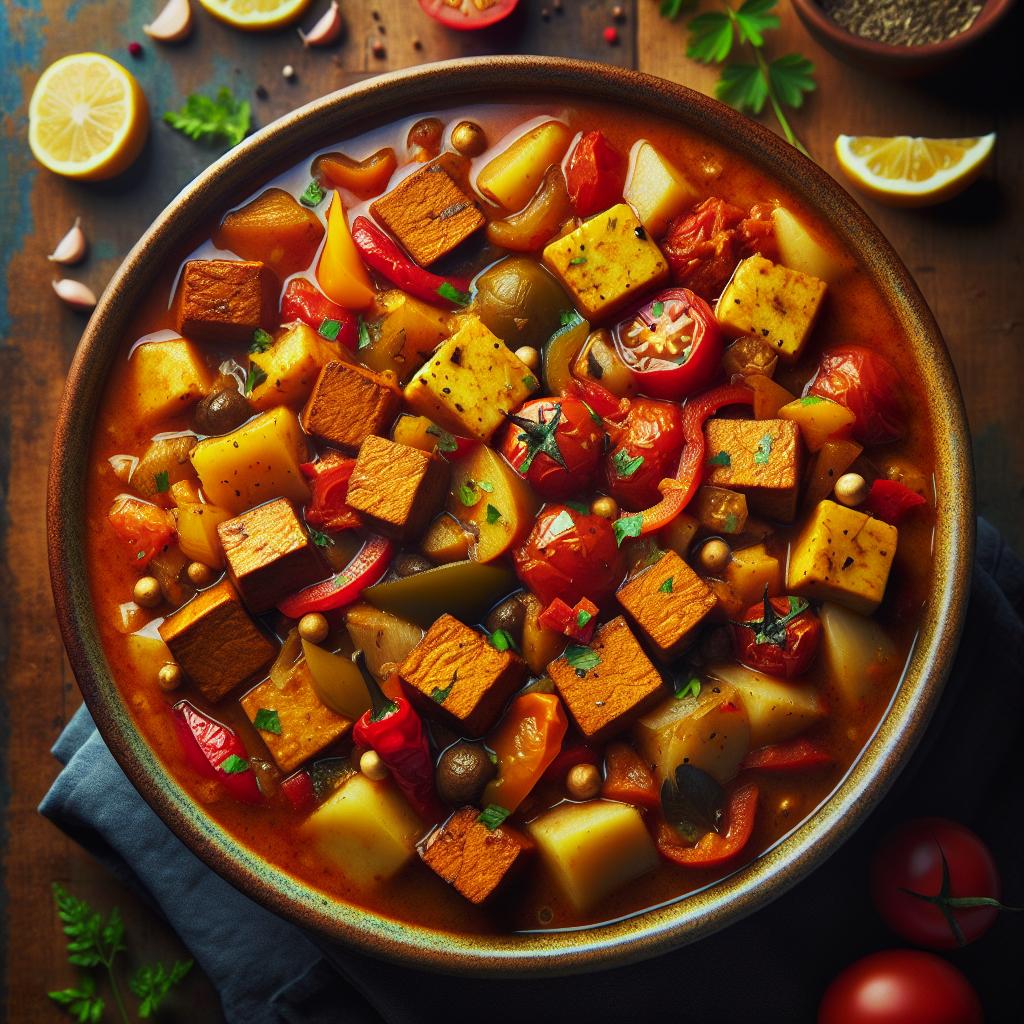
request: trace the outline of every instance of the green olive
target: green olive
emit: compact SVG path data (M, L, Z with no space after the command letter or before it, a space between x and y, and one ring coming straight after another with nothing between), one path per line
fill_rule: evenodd
M460 742L445 750L438 762L435 775L435 781L437 792L441 799L452 806L458 806L475 803L479 798L484 788L496 774L496 768L480 744Z
M514 350L524 345L538 348L559 328L561 312L573 308L573 304L557 281L535 260L526 257L512 256L500 261L481 275L477 282L476 306L480 318L488 328Z

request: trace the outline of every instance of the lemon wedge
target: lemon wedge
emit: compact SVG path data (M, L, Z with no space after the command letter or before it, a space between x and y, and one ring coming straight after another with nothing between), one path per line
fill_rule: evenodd
M274 29L290 23L299 17L309 5L310 0L199 0L202 7L215 17L233 27L247 31L258 31Z
M944 201L959 193L975 180L992 153L996 137L993 133L980 137L945 139L903 136L886 137L838 135L835 144L836 156L843 171L858 188L884 203L900 206L921 206Z
M136 159L148 135L148 108L144 94L133 75L111 58L95 53L80 53L61 58L46 69L35 86L29 105L29 143L34 156L49 170L66 177L85 180L97 180L112 177L122 172Z

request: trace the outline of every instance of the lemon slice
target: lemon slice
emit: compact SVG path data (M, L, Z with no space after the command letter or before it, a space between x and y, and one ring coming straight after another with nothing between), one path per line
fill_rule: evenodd
M135 160L144 145L148 131L148 109L145 97L136 79L122 66L108 57L95 53L80 53L61 58L46 69L35 86L29 105L29 144L36 159L54 173L74 179L97 180L118 175Z
M258 31L278 28L297 19L309 7L310 0L199 0L202 7L215 17L233 27L248 31Z
M886 137L838 135L834 149L841 168L855 185L880 201L893 205L918 206L940 202L950 198L966 188L978 175L992 152L996 137L994 133L980 137L943 139L903 136Z

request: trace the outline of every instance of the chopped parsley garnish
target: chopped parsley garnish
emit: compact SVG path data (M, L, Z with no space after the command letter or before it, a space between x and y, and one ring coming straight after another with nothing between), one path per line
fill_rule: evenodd
M232 753L219 766L222 771L227 774L240 774L250 770L250 764L248 760Z
M707 460L709 465L723 467L727 467L731 466L731 457L729 453L725 451L721 451Z
M503 629L497 629L489 637L490 642L495 649L502 652L510 650L518 650L513 638L509 632Z
M637 537L641 535L643 520L642 514L638 514L623 516L613 522L613 529L617 545L620 547L624 539L632 537Z
M458 445L453 435L441 428L433 424L427 428L426 434L438 437L437 449L443 452L453 452L458 449Z
M665 307L664 302L660 301L657 301L652 304L651 311L653 318L658 319L663 315Z
M357 320L358 346L359 351L371 345L372 341L369 329L363 317L360 315Z
M537 378L531 374L522 378L523 385L529 390L536 388L538 383Z
M518 467L519 474L526 476L537 454L545 454L564 470L569 471L557 441L557 432L562 414L562 405L556 401L553 412L548 420L534 420L514 415L508 415L509 421L520 428L522 432L517 435L517 441L523 443L527 450L526 457ZM540 406L539 416L543 416L544 407Z
M315 545L322 548L330 546L334 543L333 539L327 534L314 528L310 527L309 532L311 539Z
M619 449L613 456L612 460L617 477L624 479L633 475L643 464L645 460L643 455L639 455L631 458L628 452L624 449Z
M255 728L260 731L267 732L277 735L281 735L282 731L282 727L277 710L272 709L260 708L257 712L253 722Z
M574 309L560 311L559 323L562 328L575 325L582 322L582 318L578 312Z
M165 493L170 490L169 476L169 472L165 470L159 472L154 475L155 488L157 493Z
M673 590L674 577L670 576L659 586L659 592L672 594Z
M757 449L754 455L754 461L756 464L763 465L768 463L773 444L773 439L770 434L766 434L759 440Z
M251 395L254 389L267 380L267 374L257 364L250 364L247 375L244 388L244 395L248 397Z
M461 291L449 282L445 281L437 288L437 293L440 297L457 305L464 306L468 305L470 301L470 295Z
M569 265L572 266L582 265L587 263L587 256L579 256L574 258L569 261Z
M476 485L483 491L487 493L492 493L494 490L494 485L488 481L480 480L479 481L475 481Z
M576 627L582 629L592 620L593 616L590 612L585 609L580 609L577 614L576 621Z
M817 395L810 394L803 397L799 400L802 406L810 406L821 403L825 400Z
M257 354L265 352L273 345L273 336L268 332L261 328L257 328L253 333L252 339L249 348L249 352L253 354Z
M453 674L451 681L446 688L434 687L432 690L430 696L437 704L443 704L448 698L457 679L457 669Z
M318 329L318 333L323 337L329 340L333 341L337 339L341 326L340 321L332 319L324 319L321 323Z
M481 497L476 485L475 481L468 480L460 486L458 494L460 500L463 505L467 507L471 507L475 505L480 501Z
M305 190L299 198L301 204L310 208L314 208L320 204L324 199L326 194L319 182L315 179L311 179Z
M233 146L241 142L249 130L251 121L251 108L249 102L236 100L229 89L225 87L220 89L214 98L195 93L188 96L181 110L165 112L163 120L172 127L194 141L209 142L222 140Z
M485 810L481 812L476 821L484 824L488 830L493 831L499 827L511 814L510 810L496 804L489 804Z
M492 504L488 503L486 510L486 522L491 525L497 523L502 517L502 512Z
M567 662L576 672L578 677L583 678L588 671L598 666L601 662L600 655L588 646L576 644L568 644L564 655Z
M146 552L143 550L139 550L136 555L136 560L142 561L146 556Z
M724 532L728 534L733 534L737 532L738 526L738 518L734 513L730 513L726 516L723 528Z
M679 687L675 692L675 698L680 700L689 697L694 697L699 696L701 689L701 683L698 677L691 677L687 682Z
M575 525L574 521L569 513L563 509L552 521L550 525L550 530L553 535L560 535L568 530L573 529Z

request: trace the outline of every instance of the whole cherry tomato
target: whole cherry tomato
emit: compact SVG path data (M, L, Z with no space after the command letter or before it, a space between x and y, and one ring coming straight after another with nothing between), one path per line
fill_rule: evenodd
M530 484L537 493L548 500L563 498L589 488L593 481L602 452L604 431L583 402L575 397L567 396L556 399L541 399L528 402L512 415L501 445L501 452L509 462Z
M904 823L887 836L879 846L872 861L871 892L875 908L888 926L902 938L912 943L934 949L952 949L977 939L993 925L999 910L1000 884L997 868L989 850L978 836L961 824L942 818L921 818Z
M817 1024L982 1024L983 1012L978 995L961 972L943 959L931 953L909 950L888 950L865 957L844 970L828 987L819 1007Z
M612 596L625 574L625 562L618 547L611 522L607 519L580 511L569 505L548 505L538 517L526 541L514 554L515 567L522 582L547 606L557 597L574 607L584 597L599 605Z
M631 511L638 511L657 503L661 497L658 486L662 479L673 476L677 468L684 441L682 410L678 405L643 398L633 399L616 442L605 457L603 468L605 487L621 506Z
M617 325L613 336L620 356L633 372L640 392L653 397L678 401L706 387L719 370L724 349L723 335L709 304L687 288L673 288L661 292L638 308Z
M881 444L901 439L905 431L905 405L903 396L905 386L898 372L885 358L869 349L858 346L847 346L827 351L822 355L816 375L807 392L843 404L857 416L852 431L854 437L864 445Z
M763 602L749 607L741 622L732 623L734 642L739 659L754 670L787 678L798 676L808 670L818 650L822 629L819 618L809 607L806 601L792 596L769 598L766 587Z
M570 155L566 168L566 186L576 214L581 217L587 217L607 209L620 201L622 197L625 177L625 162L622 156L608 141L600 131L591 131L581 136Z

